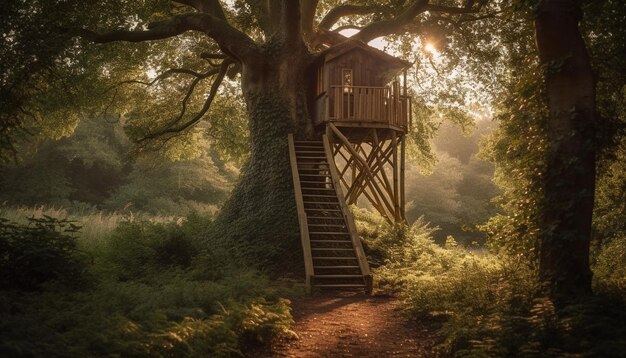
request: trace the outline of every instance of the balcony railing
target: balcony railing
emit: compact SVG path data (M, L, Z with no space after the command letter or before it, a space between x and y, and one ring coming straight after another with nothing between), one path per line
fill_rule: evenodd
M400 94L399 86L395 85L390 87L342 86L331 86L330 93L318 99L317 107L319 119L331 121L354 122L381 123L393 125L408 130L411 124L411 98Z

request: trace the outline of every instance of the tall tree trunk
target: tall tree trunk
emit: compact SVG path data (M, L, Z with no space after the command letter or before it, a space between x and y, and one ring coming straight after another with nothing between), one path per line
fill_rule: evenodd
M296 209L289 161L287 135L292 132L301 137L310 135L312 126L308 112L307 99L310 55L304 47L283 46L280 40L271 40L265 46L264 56L258 58L252 63L243 63L242 88L246 102L251 134L251 155L240 176L240 180L216 221L215 233L239 254L245 263L281 271L303 269Z
M550 116L548 127L548 138L550 147L547 158L545 178L545 197L542 209L543 231L539 242L540 275L548 285L549 293L558 303L591 293L591 273L589 265L589 253L595 185L596 156L595 149L595 128L596 122L595 83L588 53L578 27L581 16L579 2L575 0L544 0L541 4L535 23L537 46L541 63L544 70Z

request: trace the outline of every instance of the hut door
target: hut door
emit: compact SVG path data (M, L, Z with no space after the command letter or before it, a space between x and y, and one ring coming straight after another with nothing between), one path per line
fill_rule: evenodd
M342 109L342 117L346 119L354 118L354 102L353 73L352 69L343 68L342 71L342 84L343 88Z

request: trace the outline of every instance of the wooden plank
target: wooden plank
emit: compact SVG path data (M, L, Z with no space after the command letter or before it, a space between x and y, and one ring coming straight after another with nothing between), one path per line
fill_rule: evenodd
M306 285L310 286L311 282L311 278L314 274L314 271L312 257L306 212L304 208L304 203L301 194L301 186L297 168L297 161L293 137L293 133L288 135L289 152L294 190L299 222L301 238L301 242L303 249L305 268L305 277Z
M401 218L406 222L405 207L405 163L406 141L406 135L402 135L401 142L401 147L400 170L400 210Z
M399 222L401 220L399 200L398 181L398 172L399 168L397 167L398 159L398 143L395 130L394 132L393 130L392 135L393 161L392 160L393 177L393 197L392 197L394 204L394 217L396 222Z
M362 275L370 275L369 265L363 249L362 244L356 230L354 219L350 210L344 200L339 200L339 204L343 213L348 231L354 247L356 256L358 260ZM337 193L337 198L344 198L339 181L339 177L336 166L332 165L330 166L331 176L331 180L332 180ZM324 145L329 163L333 159L330 145L327 136L324 134L323 139Z
M378 139L377 129L372 129L372 134L374 139L374 143L379 150L376 153L376 158L378 165L379 168L382 173L381 177L383 178L384 184L387 188L391 187L390 183L387 177L387 175L380 157L378 156L378 152L382 151L382 147Z
M354 179L347 195L351 195L357 199L361 194L365 192L365 188L370 184L374 187L378 183L373 183L371 179L367 176L367 172L362 170L357 178ZM381 147L373 147L374 149L367 157L366 163L368 168L370 168L370 172L374 178L377 178L377 174L380 170L384 170L384 167L373 166L374 159ZM372 190L373 197L382 208L383 204L380 198L386 201L385 194L386 193L390 199L394 197L391 193L391 188L388 184L386 187L382 180L378 180L385 190L385 192L380 191ZM389 216L384 208L378 211L389 220ZM370 196L367 196L370 201L373 205L376 204L372 201ZM388 204L389 213L393 212Z

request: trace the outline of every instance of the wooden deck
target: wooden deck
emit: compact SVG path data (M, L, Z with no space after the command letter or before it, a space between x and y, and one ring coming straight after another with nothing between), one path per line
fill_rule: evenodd
M381 87L353 86L330 86L330 93L324 92L316 100L316 123L320 124L328 122L332 122L339 126L365 127L370 128L383 126L403 132L410 130L412 119L411 108L412 104L409 96L401 94L400 87L396 81L391 86Z

